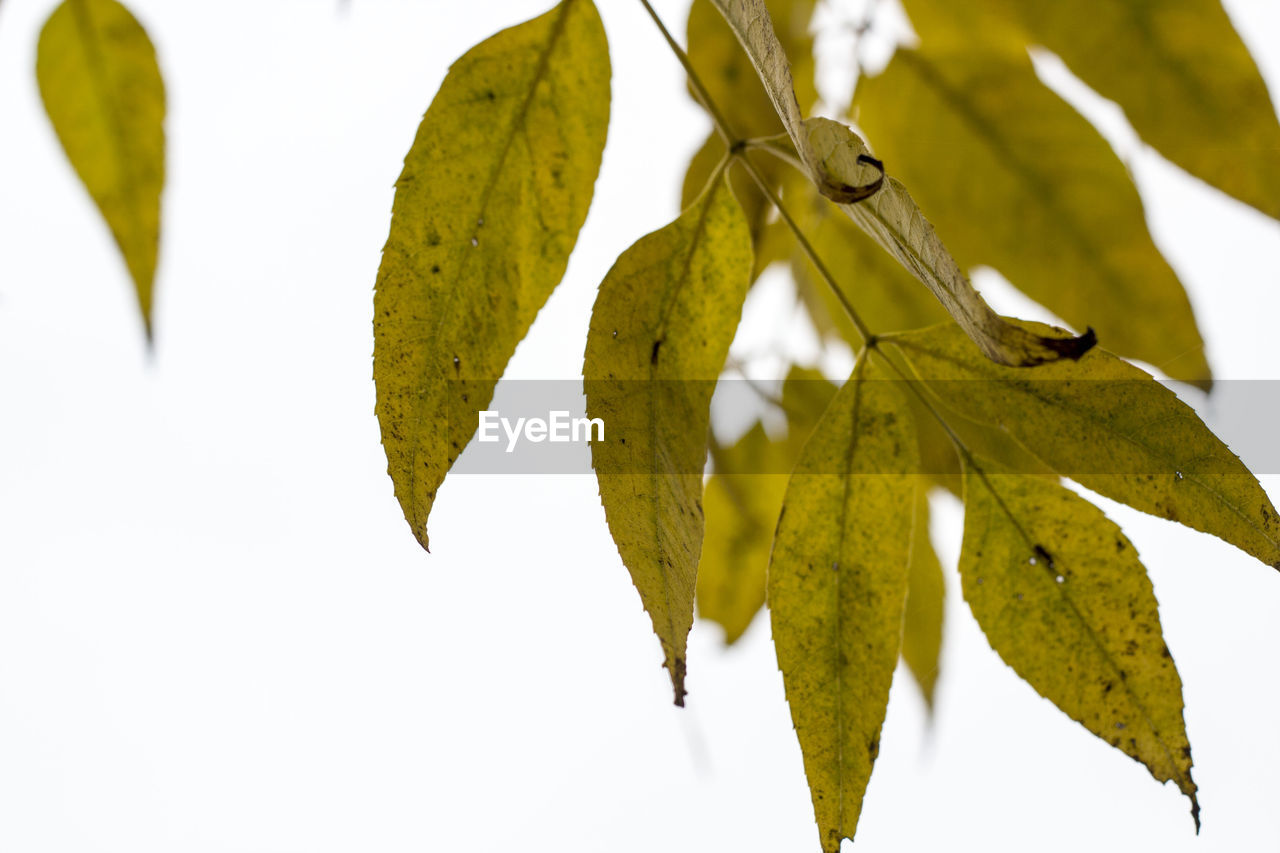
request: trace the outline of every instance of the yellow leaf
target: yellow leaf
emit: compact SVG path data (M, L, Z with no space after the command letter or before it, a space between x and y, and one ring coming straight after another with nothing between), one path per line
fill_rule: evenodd
M1280 124L1265 84L1253 60L1218 0L1080 0L1069 4L1027 0L1000 0L1000 4L1025 27L1028 41L1043 45L1058 54L1083 81L1121 106L1138 134L1180 167L1273 217L1280 217Z
M985 50L979 42L932 50L925 40L920 50L899 50L883 74L859 82L856 100L860 122L882 157L894 164L895 175L910 186L959 262L966 267L984 264L997 268L1016 286L1077 328L1093 327L1104 345L1116 353L1150 362L1173 377L1206 385L1211 377L1187 294L1147 232L1142 203L1127 171L1110 146L1084 118L1038 81L1026 51Z
M686 640L693 619L696 568L703 534L702 482L711 395L735 331L750 280L752 253L747 223L726 179L717 177L704 195L673 223L640 239L622 254L601 284L592 315L583 370L588 416L604 420L606 440L590 445L607 523L662 644L677 704L683 705Z
M730 181L748 222L755 255L752 278L753 282L773 261L782 260L792 240L783 221L770 219L772 205L747 173L740 170L730 170ZM713 132L694 155L686 171L681 190L681 208L686 208L693 203L705 187L727 152L720 137ZM771 185L777 186L785 173L786 164L775 161L761 164L762 171Z
M152 338L153 291L160 229L160 198L165 176L165 89L151 40L130 12L114 0L66 0L54 10L41 31L37 49L36 75L43 103L65 153L102 214L122 254L133 281L148 341Z
M696 599L698 617L723 626L725 645L732 645L741 637L765 602L765 582L773 535L788 476L774 471L781 463L782 445L771 441L758 421L736 444L712 455L716 470L707 480L704 491L705 531L697 570Z
M953 318L992 361L1009 366L1032 366L1065 358L1077 359L1095 343L1092 333L1076 338L1035 334L998 316L986 303L961 270L905 188L895 178L885 177L879 191L863 201L841 205L847 216L927 287ZM864 142L844 125L829 119L815 118L805 121L812 152L832 181L843 186L865 185L872 178L867 169L883 171L878 163L868 164L869 154Z
M604 30L591 0L565 0L547 14L493 35L455 62L422 121L397 183L390 232L378 274L374 303L376 408L395 492L415 536L427 548L427 518L445 474L475 432L478 412L485 408L511 354L562 275L590 203L608 126L610 65Z
M1147 766L1157 781L1173 781L1190 800L1198 828L1197 788L1191 777L1191 753L1184 726L1180 677L1163 639L1152 586L1131 542L1100 510L1055 482L1020 475L982 472L967 466L965 478L965 526L960 568L964 596L991 644L1007 664L1041 694L1096 735Z
M696 597L698 616L720 624L725 630L725 643L730 646L740 638L764 603L767 568L788 476L809 435L835 393L837 387L815 370L793 366L783 383L780 402L787 419L787 436L779 440L769 438L759 421L731 447L720 449L712 444L713 473L704 488L705 532L697 575Z
M908 575L908 590L903 621L902 657L920 688L927 705L932 711L942 643L945 595L945 582L941 565L932 544L929 531L929 504L926 490L918 487Z
M1242 463L1174 393L1137 368L1098 348L1076 362L1058 362L1027 371L1012 370L990 362L951 324L892 337L892 341L921 378L948 407L969 418L999 427L1056 471L1101 494L1141 510L1216 535L1269 564L1280 568L1280 520L1265 492ZM1027 329L1048 331L1048 327L1026 323Z
M842 838L853 836L876 755L893 673L899 654L917 484L916 438L900 391L860 360L853 375L836 396L803 451L787 488L769 570L768 597L774 639L787 698L800 744L824 852L837 853Z

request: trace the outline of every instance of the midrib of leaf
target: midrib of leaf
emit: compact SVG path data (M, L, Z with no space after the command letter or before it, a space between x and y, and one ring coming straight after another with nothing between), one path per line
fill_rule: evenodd
M541 55L524 98L505 135L502 149L488 177L478 205L478 210L470 219L473 225L483 219L488 209L489 200L508 157L519 129L523 126L538 85L546 75L552 53L563 35L570 10L576 0L562 0L559 14L553 23L546 45ZM463 251L461 262L447 289L446 302L434 331L426 340L439 338L459 295L462 278L475 252ZM421 442L411 442L411 463L408 468L410 494L416 490ZM418 387L426 384L435 368L428 360L419 372ZM414 406L414 418L420 421L425 398L419 397ZM473 231L473 237L478 240L478 233Z
M1155 736L1175 773L1181 775L1179 766L1166 742L1163 732L1155 724L1145 705L1135 693L1123 671L1104 646L1094 630L1074 602L1067 594L1065 586L1054 583L1053 588L1103 659L1116 675L1133 705L1137 708L1151 731ZM1021 523L1014 515L973 458L969 456L968 463L972 465L1000 509L1008 518L1031 552L1035 552L1038 548L1047 552L1052 560L1060 559L1030 537ZM1195 795L1191 792L1190 797L1197 813L1198 807ZM1188 776L1187 781L1195 792L1194 783ZM984 532L982 539L987 540L989 527ZM1049 566L1043 566L1044 571L1053 571Z
M1029 386L1018 385L1027 395L1047 404L1083 417L1092 423L1100 423L1105 430L1117 437L1147 452L1183 475L1186 480L1197 485L1215 502L1226 508L1259 533L1274 546L1280 549L1280 543L1250 519L1246 512L1215 489L1211 488L1199 476L1181 470L1178 462L1125 432L1118 430L1109 420L1100 420L1091 412L1057 398L1046 396L1031 390ZM886 339L887 343L893 343L902 348L916 348L929 353L932 357L955 364L963 370L968 368L963 363L938 352L921 348L909 342ZM1010 435L1014 440L1026 447L1025 443ZM1088 380L1064 380L1069 381L1092 381ZM1028 448L1035 456L1040 457Z
M842 644L842 599L841 595L844 551L848 519L853 463L858 443L863 373L866 357L858 359L852 380L855 384L853 404L851 437L845 458L836 558L840 567L835 573L835 599L833 627L835 638L833 645L836 653L835 680L837 732L836 754L837 772L837 812L840 831L844 833L844 822L845 764L843 756L846 726L844 713L842 668L840 664Z
M1132 304L1126 284L1109 265L1097 265L1093 260L1105 257L1105 253L1082 231L1076 218L1063 209L1051 186L1035 173L997 131L990 120L976 109L973 104L960 96L938 73L932 63L910 50L899 50L894 57L903 61L903 65L916 73L918 79L935 90L963 121L971 127L979 138L986 142L995 155L996 162L1008 172L1021 180L1032 189L1032 197L1036 199L1064 226L1058 230L1065 233L1089 266L1098 268L1106 282L1112 286L1112 296L1123 296L1125 303Z

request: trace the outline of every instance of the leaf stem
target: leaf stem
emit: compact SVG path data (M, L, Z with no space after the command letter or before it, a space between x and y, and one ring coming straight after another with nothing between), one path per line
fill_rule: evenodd
M656 25L670 48L685 70L696 97L711 117L717 131L731 152L740 145L739 139L733 132L728 122L711 97L685 51L675 40L648 0L639 0Z
M639 0L686 71L694 94L710 115L717 131L727 147L727 155L716 171L717 178L729 159L741 164L790 229L802 250L836 297L861 339L857 364L861 365L866 355L873 350L908 387L940 425L964 460L986 479L973 454L919 386L920 380L909 375L892 359L876 348L880 337L871 331L847 297L830 271L776 192L746 152L750 149L763 150L799 168L800 164L775 143L780 138L744 139L736 135L712 98L693 66L687 54L674 39L648 0Z
M772 187L744 151L739 150L731 152L734 157L754 180L760 190L769 200L792 232L801 248L831 289L845 312L865 344L873 346L876 338L867 326L846 296L825 264Z

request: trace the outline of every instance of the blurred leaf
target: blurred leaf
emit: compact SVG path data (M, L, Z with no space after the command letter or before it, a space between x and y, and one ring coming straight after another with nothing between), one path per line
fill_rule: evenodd
M964 46L929 53L927 41L921 51L899 50L883 75L860 80L856 100L861 121L880 154L894 164L896 175L910 185L962 266L985 264L998 268L1016 286L1079 329L1092 325L1104 345L1117 353L1151 362L1176 378L1207 385L1210 374L1186 292L1148 235L1141 201L1127 171L1108 144L1084 118L1039 82L1025 50L1006 52Z
M604 31L592 0L565 0L547 14L493 35L455 62L422 121L397 183L390 232L378 274L374 303L376 409L396 495L416 538L427 548L427 518L445 474L470 439L511 354L562 275L590 203L604 145L609 116L609 57Z
M767 568L788 475L810 434L836 392L836 386L815 370L793 366L783 383L780 402L787 419L787 435L781 439L770 439L759 421L730 448L712 448L713 471L704 489L706 528L697 575L697 614L724 627L726 646L738 641L764 603Z
M769 571L768 596L773 633L787 698L800 744L824 851L837 853L842 838L853 837L876 754L892 676L899 654L917 484L914 435L900 391L880 378L876 367L859 362L852 377L835 397L804 449L786 491Z
M1191 752L1185 730L1180 678L1163 638L1152 586L1131 542L1100 510L1062 486L1039 478L981 472L968 468L965 478L966 514L960 568L964 595L991 644L1005 662L1042 695L1095 734L1148 767L1157 781L1173 781L1192 803L1192 813L1199 827L1196 786L1191 777Z
M703 537L702 474L706 454L710 399L715 381L724 364L750 280L752 257L747 223L726 179L719 179L673 223L640 239L622 254L601 285L591 319L584 368L588 415L608 424L607 440L590 445L608 526L661 641L677 705L683 705L687 635L693 620L696 569Z
M36 74L43 103L64 151L107 223L133 280L148 342L152 339L153 290L160 232L160 199L165 177L165 89L153 46L144 29L124 6L112 0L66 0L54 10L41 31L37 48Z
M1077 362L1057 362L1026 372L992 364L951 324L893 337L892 341L933 392L951 409L969 418L1000 428L1056 471L1101 494L1147 512L1217 536L1280 569L1280 518L1256 479L1237 458L1174 393L1137 368L1098 348ZM1049 331L1049 327L1023 322L1032 331Z
M773 536L787 481L786 473L777 473L784 446L769 439L759 421L735 444L712 454L716 470L706 482L703 497L706 525L697 572L696 597L698 616L723 626L725 645L732 645L741 637L765 602L765 582Z
M917 488L916 503L908 576L908 589L903 621L902 656L918 685L929 708L933 708L943 634L945 582L941 565L932 544L929 531L929 504L926 488Z
M1068 4L1026 0L998 0L1026 29L1028 41L1045 46L1060 56L1077 76L1104 96L1118 102L1141 137L1182 168L1273 217L1280 217L1280 124L1262 76L1218 0L1082 0Z

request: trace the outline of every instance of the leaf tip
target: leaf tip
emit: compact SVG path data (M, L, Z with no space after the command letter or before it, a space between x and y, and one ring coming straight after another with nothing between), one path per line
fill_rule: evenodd
M1200 808L1195 790L1187 794L1191 802L1191 814L1194 822L1196 836L1200 834L1201 827L1200 812Z
M678 707L684 707L687 693L684 687L684 683L686 671L686 662L683 656L673 656L664 666L668 667L671 677L674 696L674 705Z
M1091 326L1086 329L1085 333L1077 337L1059 338L1052 338L1042 337L1041 340L1044 346L1063 357L1073 360L1078 360L1097 345L1097 336L1095 331Z

